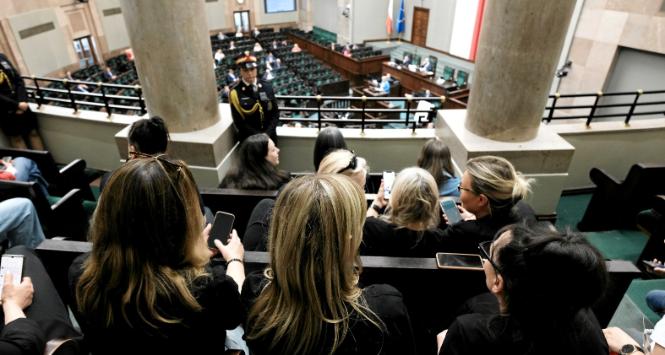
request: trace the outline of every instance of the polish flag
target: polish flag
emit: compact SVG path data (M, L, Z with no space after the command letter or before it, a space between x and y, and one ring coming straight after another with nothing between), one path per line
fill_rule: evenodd
M386 30L389 37L392 33L393 21L393 0L389 0L388 7L388 12L386 22Z

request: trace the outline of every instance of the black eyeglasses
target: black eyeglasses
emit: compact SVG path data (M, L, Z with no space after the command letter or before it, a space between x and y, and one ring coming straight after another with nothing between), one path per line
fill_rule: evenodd
M460 183L457 188L460 193L463 190L474 194L478 194L476 192L470 189L462 187Z
M491 246L493 241L489 240L491 241L485 241L478 244L478 248L480 252L481 259L486 260L487 260L498 273L501 273L501 268L492 260L491 253Z
M357 155L354 154L349 163L346 167L342 169L337 172L338 174L343 172L347 170L355 170L357 165Z

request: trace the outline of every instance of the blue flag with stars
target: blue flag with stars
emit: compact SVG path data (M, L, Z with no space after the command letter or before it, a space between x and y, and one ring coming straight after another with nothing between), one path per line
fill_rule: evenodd
M403 33L405 30L405 17L404 4L404 0L401 0L400 9L396 28L396 32L399 33Z

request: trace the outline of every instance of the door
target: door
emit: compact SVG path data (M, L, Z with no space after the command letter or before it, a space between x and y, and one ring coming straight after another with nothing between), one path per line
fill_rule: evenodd
M415 45L424 47L426 46L428 25L429 19L429 9L424 8L420 7L414 7L413 22L411 36L411 43Z
M234 14L234 18L235 30L237 31L239 27L244 33L248 33L250 30L249 15L249 11L235 11Z
M94 54L93 45L94 45L90 36L78 38L73 41L74 48L76 53L79 60L80 66L82 68L95 64L97 61Z

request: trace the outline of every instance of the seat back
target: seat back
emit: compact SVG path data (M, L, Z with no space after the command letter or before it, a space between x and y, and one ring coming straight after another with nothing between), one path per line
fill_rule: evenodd
M455 73L455 69L451 67L447 66L444 66L444 68L442 78L445 81L452 81Z
M226 188L204 188L200 190L204 205L209 208L214 215L218 211L222 211L234 214L235 219L233 228L237 231L240 238L243 238L249 218L255 206L262 200L266 198L276 199L277 194L276 190L267 191L263 190L246 190Z
M457 71L456 83L458 88L461 88L466 86L468 81L468 73L464 71L460 70Z

